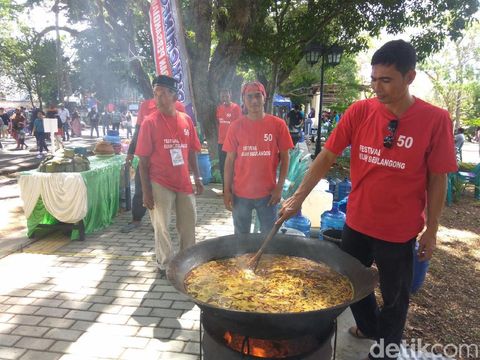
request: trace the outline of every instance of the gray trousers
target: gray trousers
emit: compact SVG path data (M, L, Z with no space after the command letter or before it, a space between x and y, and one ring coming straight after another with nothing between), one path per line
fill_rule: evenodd
M171 213L173 209L176 214L176 227L180 243L180 250L183 250L195 244L196 203L194 195L185 193L172 191L156 183L152 183L152 187L154 203L154 209L149 211L152 224L154 229L155 243L155 250L158 267L161 269L165 269L168 263L174 255L169 231L169 227L171 220Z

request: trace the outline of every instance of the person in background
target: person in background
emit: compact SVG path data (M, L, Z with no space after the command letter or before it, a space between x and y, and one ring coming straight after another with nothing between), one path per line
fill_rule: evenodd
M101 114L100 119L101 123L103 132L103 136L106 136L108 133L109 127L111 123L112 118L112 114L110 112L106 111L105 111Z
M175 104L178 94L178 80L161 74L155 79L154 96L157 106L157 110L143 120L139 133L136 154L141 158L139 164L143 194L143 202L148 209L154 230L156 258L160 276L164 277L167 264L174 254L169 233L169 227L172 209L176 214L176 227L180 242L180 247L182 251L195 244L195 233L196 213L194 192L190 178L190 169L193 173L195 184L195 194L201 194L204 190L200 175L197 160L197 154L201 149L200 143L192 121L187 114L176 110Z
M307 116L307 118L305 121L305 128L304 126L305 136L307 137L311 135L311 131L313 124L313 120L315 117L315 109L313 108L311 108Z
M385 43L372 57L371 85L377 97L356 102L350 106L318 155L294 195L282 204L279 223L294 215L300 210L302 203L320 179L324 178L336 159L347 146L351 144L351 165L350 169L352 189L348 199L346 224L342 232L341 249L359 260L364 266L369 267L375 262L378 269L383 306L378 307L374 292L350 307L357 324L349 329L349 333L359 339L373 339L377 341L369 355L369 359L396 359L407 316L413 273L413 255L417 235L419 239L418 255L421 262L430 259L435 249L440 216L446 196L447 173L457 171L454 149L452 123L448 112L411 95L409 89L416 76L416 52L412 45L402 40L396 40ZM375 356L382 350L385 356Z
M125 115L125 126L127 133L127 138L128 140L131 136L132 138L132 115L130 111L127 111Z
M464 144L465 140L464 129L461 127L459 127L456 132L455 139L454 137L455 146L457 157L460 162L462 161L462 148Z
M68 141L70 140L70 136L69 132L70 128L70 114L69 110L65 107L63 103L62 102L59 106L58 115L60 118L62 125L63 134L62 139L63 141L67 140Z
M114 110L112 114L111 113L112 121L112 130L115 131L119 131L120 129L120 125L122 121L122 117L121 113L117 110Z
M99 136L99 132L98 128L99 122L99 115L96 108L94 107L93 106L87 116L89 120L91 128L91 133L90 137L93 137L93 132L95 129L97 136L96 135L97 139Z
M15 149L16 150L18 150L23 149L24 143L24 134L23 130L25 126L26 122L25 118L22 114L20 108L17 108L11 118L11 130L12 136L16 141L17 145ZM21 133L19 132L23 132L23 136Z
M297 104L295 104L293 109L289 112L288 119L288 127L294 146L295 146L297 142L301 139L301 130L303 127L304 120L303 117L303 112L300 111L300 106Z
M223 145L228 130L231 124L241 116L241 109L239 105L231 101L231 95L230 90L226 89L222 89L220 92L220 105L217 106L216 113L216 117L218 129L218 146L219 164L222 180L223 183L224 179L224 169L226 154L226 152L222 150Z
M18 132L18 141L20 146L20 150L28 149L28 145L26 145L25 140L26 137L25 126L24 126L20 128Z
M34 119L33 133L37 141L37 145L38 153L37 158L42 158L43 156L43 151L44 149L47 153L49 151L46 144L45 138L45 134L43 120L46 114L42 111L40 110L37 112L37 116L35 120Z
M47 110L46 114L46 118L53 118L57 119L57 130L54 134L54 139L51 139L54 147L54 151L56 151L62 148L63 149L64 147L63 140L62 140L64 135L63 132L63 124L58 114L58 110L54 104L51 104Z
M79 113L76 111L75 110L72 114L71 119L72 117L71 123L72 137L81 137L82 133L81 134L82 127Z
M8 115L8 114L5 113L5 109L2 107L0 107L0 138L7 138L9 134L8 132L10 119Z
M250 233L253 209L255 209L260 223L260 231L265 234L270 231L276 220L276 207L280 200L289 165L289 149L294 148L285 120L264 112L266 94L264 86L260 82L256 81L244 85L242 91L242 98L247 110L247 115L241 117L230 125L222 150L227 152L225 164L224 199L225 207L232 212L235 234L241 234ZM278 181L277 178L277 170L279 170Z
M127 233L139 227L147 209L143 205L143 195L140 176L139 167L136 168L135 175L135 191L132 200L132 221L121 228L121 233ZM128 149L128 153L126 159L126 167L131 167L138 140L138 136L142 122L145 118L156 111L157 111L157 106L155 98L144 100L140 105L135 126L135 130L130 144ZM177 111L185 113L185 108L183 104L177 100L175 103L175 107ZM156 76L152 82L153 90L157 86L157 82L160 78Z

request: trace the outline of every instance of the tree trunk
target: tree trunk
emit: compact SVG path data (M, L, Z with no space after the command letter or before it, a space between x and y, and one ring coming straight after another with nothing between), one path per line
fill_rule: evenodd
M224 12L219 11L215 12L219 17L226 14L224 19L216 18L218 43L213 54L210 59L212 16L212 0L192 0L193 11L192 12L193 30L195 34L195 42L191 47L192 81L196 103L197 117L200 121L212 160L216 160L218 156L218 149L217 126L215 116L215 112L218 99L219 90L223 88L231 89L234 94L237 89L231 88L235 80L239 80L236 76L236 68L240 57L244 49L244 42L251 25L260 14L256 10L259 5L257 0L236 1L225 3L219 0L216 4L219 10L228 7L228 11Z
M195 103L195 108L197 120L204 135L208 132L206 128L209 124L208 119L212 116L211 112L212 102L208 84L208 72L210 55L211 39L212 13L212 0L197 0L192 2L189 10L192 14L193 24L193 31L195 34L194 42L190 42L186 38L189 54L191 67L192 87ZM209 148L210 156L213 160L216 154L211 147L212 141L207 138Z
M274 95L278 86L279 65L278 62L273 62L272 71L272 77L270 81L268 82L266 92L267 90L266 108L266 112L271 114L273 110L273 101Z

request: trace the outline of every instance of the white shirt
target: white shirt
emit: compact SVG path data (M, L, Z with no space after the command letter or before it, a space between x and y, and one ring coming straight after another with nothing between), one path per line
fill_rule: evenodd
M70 116L69 110L66 108L62 109L64 110L60 109L58 110L58 114L60 118L62 123L64 124Z

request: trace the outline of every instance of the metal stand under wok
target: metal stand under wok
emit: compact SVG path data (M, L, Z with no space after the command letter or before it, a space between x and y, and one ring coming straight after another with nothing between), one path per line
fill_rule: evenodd
M203 320L205 315L202 309L200 315L199 338L199 360L209 360L209 359L204 358L204 352L203 348L204 340L204 335L206 332L203 326ZM333 354L330 360L336 360L336 354L338 334L338 328L337 319L335 319L333 323ZM249 345L249 338L250 337L246 336L243 343L242 348L242 353L238 355L242 358L249 359L250 354ZM222 345L226 347L228 345ZM245 354L245 350L247 350Z

